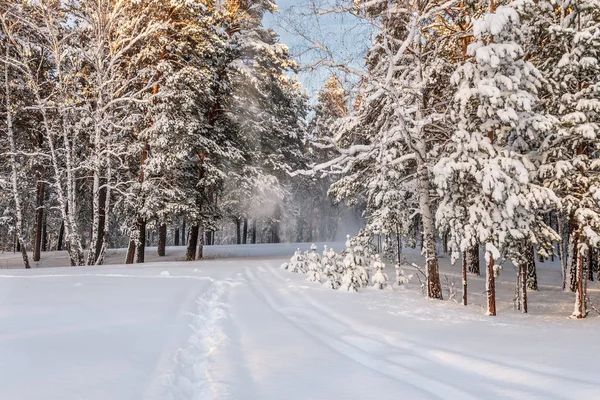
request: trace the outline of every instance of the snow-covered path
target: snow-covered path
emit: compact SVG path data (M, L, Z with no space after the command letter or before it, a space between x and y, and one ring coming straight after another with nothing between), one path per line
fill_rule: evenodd
M455 303L428 301L411 290L378 291L368 290L358 294L330 291L278 268L280 259L230 259L187 263L153 263L141 267L59 268L2 271L0 284L0 399L27 399L115 399L188 400L197 399L393 399L600 399L600 378L594 371L600 349L597 339L599 318L581 322L552 317L511 315L488 319L475 308L464 309Z

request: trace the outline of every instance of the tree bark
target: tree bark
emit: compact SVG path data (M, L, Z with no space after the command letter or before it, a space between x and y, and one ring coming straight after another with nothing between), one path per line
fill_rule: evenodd
M574 310L572 316L578 319L585 318L587 314L585 301L584 278L584 256L583 251L578 249L577 253L576 262L576 280L575 278L576 296Z
M137 256L136 263L144 263L145 259L146 235L146 220L140 217L138 220L139 239L137 243Z
M488 309L487 314L491 316L496 316L495 286L494 265L494 258L492 254L488 252L489 260L487 270L487 280L486 284L487 302L487 307Z
M520 267L521 275L521 295L522 313L528 313L527 294L527 290L529 283L528 279L529 271L528 269L529 265L529 257L527 264ZM526 246L529 248L532 248L531 244ZM537 287L537 281L536 284Z
M242 244L247 244L248 228L248 218L246 217L244 217L243 222L243 229Z
M597 251L594 249L590 247L588 253L587 261L588 279L590 281L594 281L594 274L597 270L598 268Z
M567 262L566 285L566 290L569 290L571 292L576 292L577 288L577 271L578 267L577 265L579 256L577 248L578 248L578 239L573 229L569 239Z
M61 225L60 225L57 243L57 251L61 251L63 250L64 232L65 224L64 226L64 221L61 221Z
M48 244L47 223L47 212L44 212L43 220L42 225L42 251L44 252L48 251Z
M105 238L105 228L107 224L106 218L107 192L108 192L105 181L101 180L101 185L102 185L99 189L98 198L99 196L98 221L98 225L97 236L95 246L95 260L92 262L97 265L101 263L97 261L104 259L104 250L103 250Z
M126 258L126 264L134 264L136 245L135 240L132 238L129 243L128 250Z
M158 239L158 244L157 255L163 257L165 256L166 252L167 229L167 227L165 223L164 223L159 226Z
M203 259L204 235L205 236L203 227L199 227L198 236L199 245L198 246L197 259L199 260Z
M45 183L40 181L37 186L36 211L36 217L34 231L34 236L33 261L40 261L41 257L42 244L43 240L44 222L44 210L45 188Z
M465 307L468 303L468 291L467 270L467 264L466 255L464 251L462 254L462 269L463 291L463 304Z
M194 261L196 258L196 250L198 246L199 225L193 225L189 230L189 236L187 249L186 256L186 261Z
M177 226L175 227L174 236L174 246L179 246L180 240L180 230L179 226Z
M466 250L466 260L468 268L468 272L480 277L480 263L479 246L475 245Z
M527 261L525 269L526 275L526 285L528 289L534 290L538 291L538 286L536 264L534 246L532 245L528 245L525 247L526 257Z
M252 244L256 244L256 234L257 226L256 219L253 219L252 222L252 229L251 242Z
M242 240L241 235L241 221L239 217L237 217L235 218L236 228L236 244L239 245L240 245Z

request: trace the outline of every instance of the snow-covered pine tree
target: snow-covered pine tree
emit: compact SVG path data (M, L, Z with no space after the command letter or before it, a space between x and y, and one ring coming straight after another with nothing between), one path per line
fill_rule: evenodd
M539 176L545 186L554 190L562 201L562 211L566 221L563 238L569 244L563 251L564 289L577 292L573 316L581 319L587 314L584 269L585 258L589 248L597 248L600 240L600 211L598 191L600 184L598 171L600 164L597 160L600 130L600 30L598 23L600 16L600 3L596 0L578 0L573 2L543 2L546 17L540 29L548 39L546 54L538 60L539 66L549 83L547 109L560 120L558 126L546 140L541 150L542 160Z
M487 314L496 315L495 294L496 262L500 256L500 250L517 253L516 244L522 241L536 243L551 239L557 240L556 235L544 222L538 211L554 207L559 203L553 192L532 183L529 175L535 171L528 154L536 149L529 146L539 143L552 127L551 121L538 110L537 90L541 83L541 74L532 64L524 60L524 53L520 43L519 17L514 8L502 6L495 9L493 2L489 11L473 22L475 41L468 46L467 53L470 58L456 70L451 80L457 90L452 103L452 116L456 126L447 156L441 158L434 169L441 200L437 215L438 225L450 231L454 258L479 242L486 245L487 279Z

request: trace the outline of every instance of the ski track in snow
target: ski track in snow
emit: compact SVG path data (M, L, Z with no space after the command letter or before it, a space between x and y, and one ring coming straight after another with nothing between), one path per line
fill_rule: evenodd
M429 398L450 399L480 399L483 394L492 392L507 398L542 399L600 398L600 389L597 383L570 376L554 374L496 360L488 360L482 357L468 356L446 349L388 332L384 334L378 333L318 302L286 281L274 267L265 265L256 269L265 278L260 278L253 268L246 268L245 273L251 285L262 297L267 305L294 323L302 330L341 354L367 367L410 384L430 394ZM468 392L452 383L464 381ZM432 372L437 370L441 372L432 377L418 370ZM332 335L332 321L340 335ZM282 287L274 289L271 282L278 282ZM568 388L568 395L558 394ZM465 379L465 374L472 374L471 379Z

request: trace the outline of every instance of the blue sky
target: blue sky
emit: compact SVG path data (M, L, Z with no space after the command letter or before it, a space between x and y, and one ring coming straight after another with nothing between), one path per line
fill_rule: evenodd
M303 30L311 37L319 38L319 42L323 42L336 52L336 58L340 61L354 53L355 63L362 63L361 51L364 50L366 36L364 29L357 29L349 33L349 29L356 25L356 21L350 16L328 15L317 18L299 18L295 20L306 26ZM269 14L265 17L265 26L270 27L280 35L280 41L288 46L293 54L301 53L307 46L307 42L292 32L291 27L285 22L284 18L289 12L291 6L296 11L309 11L308 0L277 0L279 12L273 15ZM314 96L324 82L330 75L332 71L322 68L309 72L303 72L299 73L299 79L310 94ZM313 55L305 55L299 61L305 65L315 59Z

